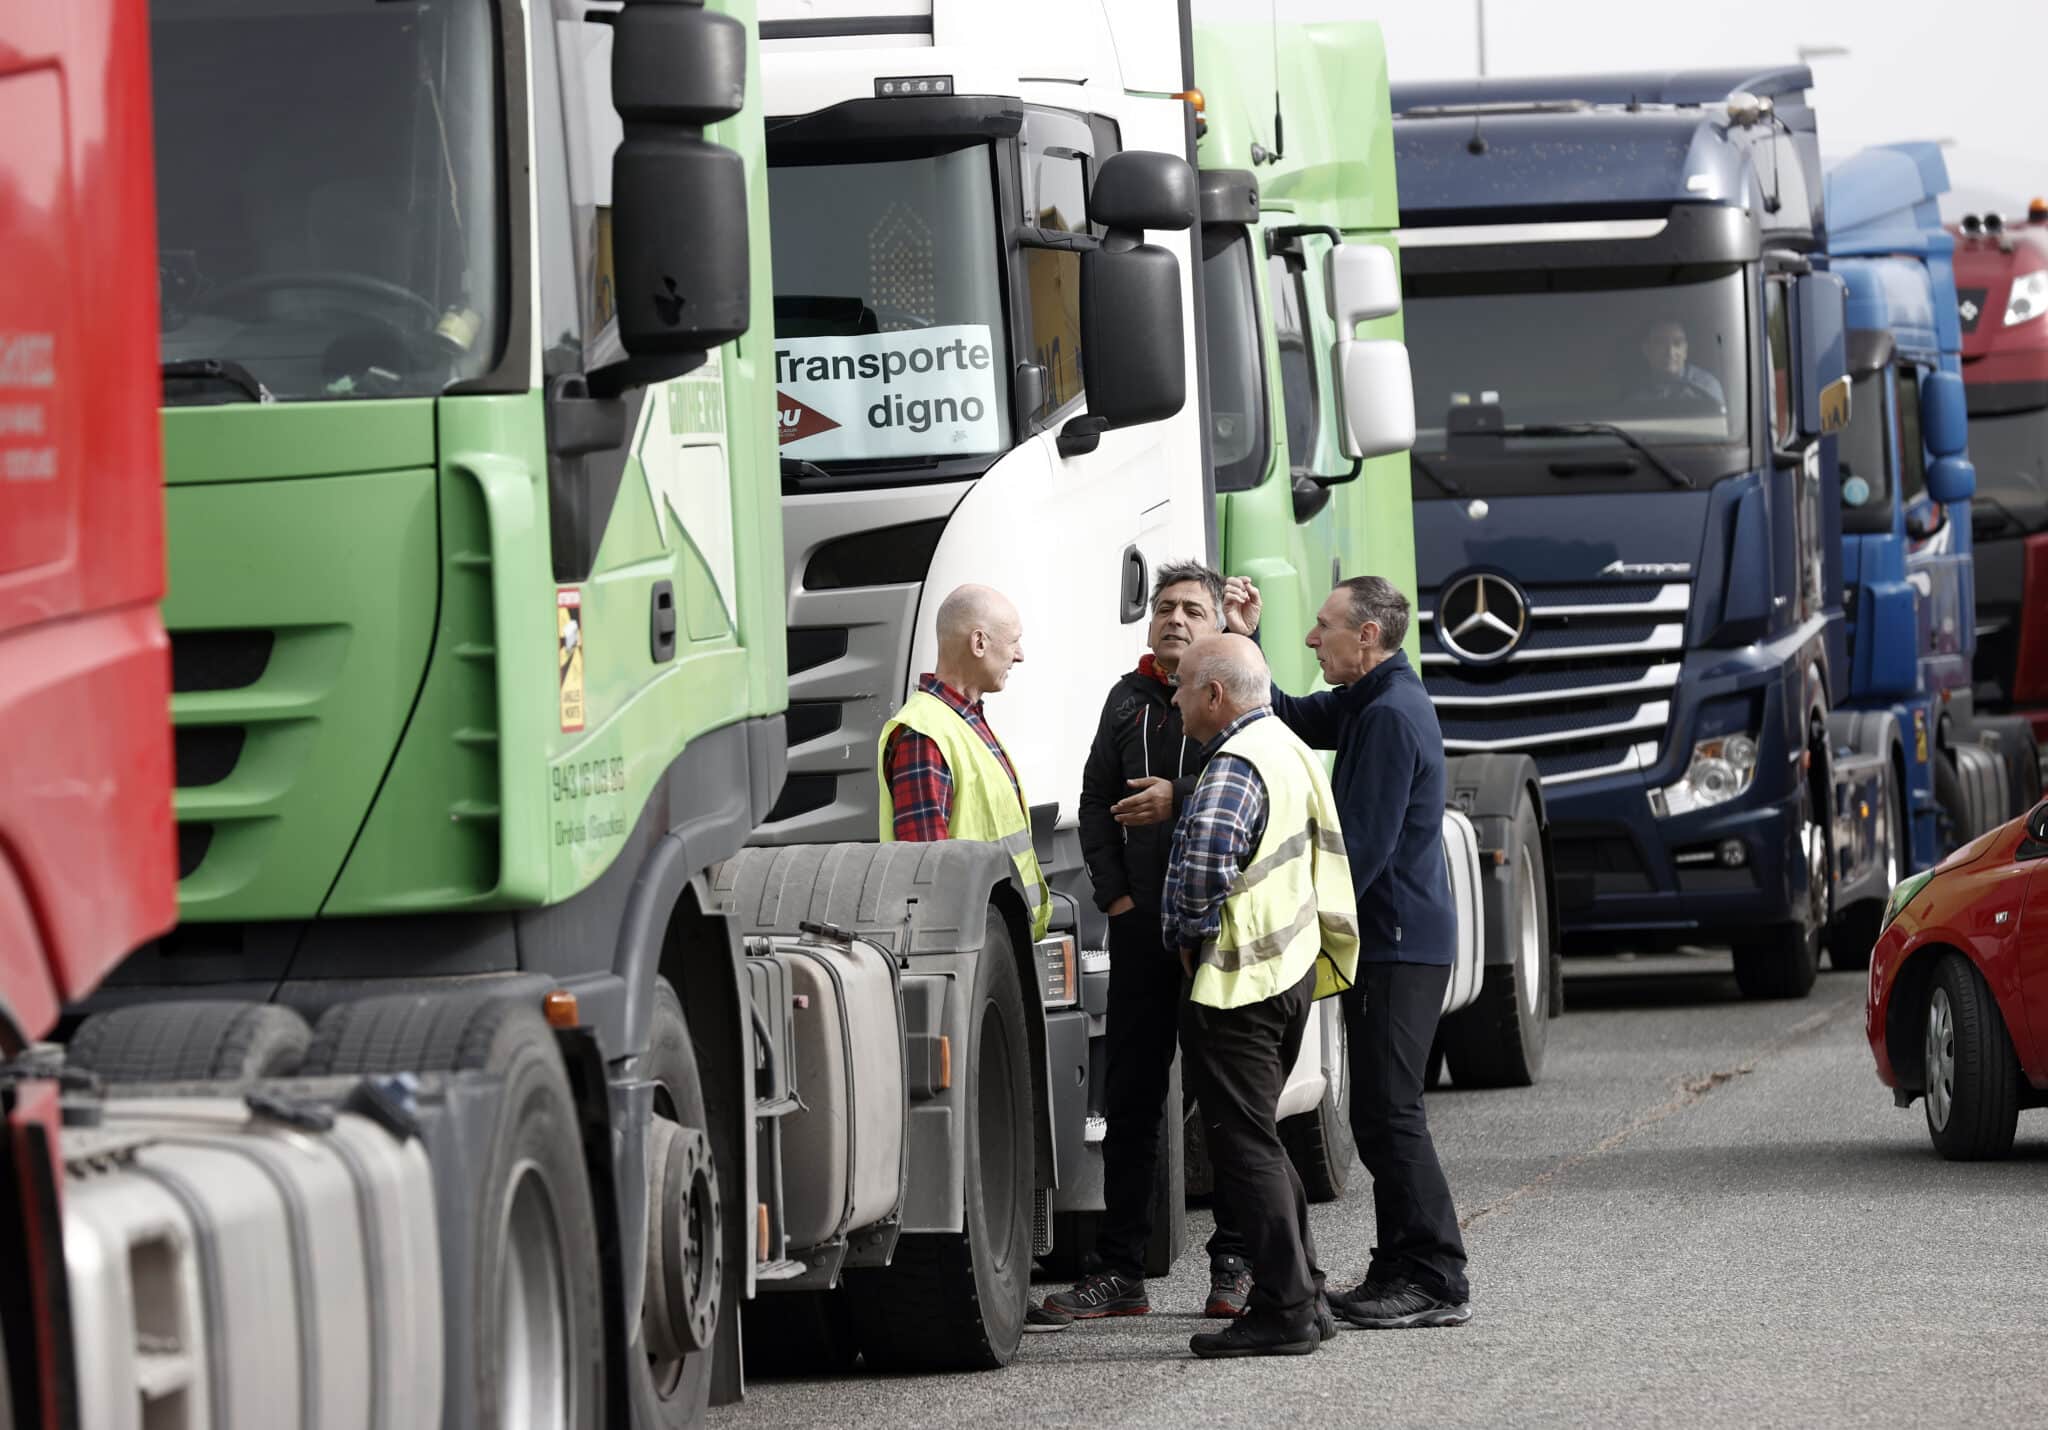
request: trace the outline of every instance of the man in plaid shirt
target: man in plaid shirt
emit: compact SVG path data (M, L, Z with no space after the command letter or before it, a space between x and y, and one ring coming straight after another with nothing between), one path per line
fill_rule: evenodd
M965 585L952 592L940 606L936 621L939 644L938 671L921 674L918 687L953 709L983 741L1008 775L1014 794L1018 787L1015 769L983 713L983 696L1004 689L1012 666L1023 661L1021 619L1012 602L987 586ZM895 729L885 749L884 764L890 787L895 838L901 841L931 842L948 839L955 779L935 741L908 726Z

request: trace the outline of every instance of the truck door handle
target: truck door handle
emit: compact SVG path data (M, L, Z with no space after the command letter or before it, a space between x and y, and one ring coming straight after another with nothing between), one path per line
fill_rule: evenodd
M1128 625L1143 619L1148 605L1147 594L1149 571L1145 557L1135 543L1126 547L1123 554L1122 575L1120 598L1120 623Z

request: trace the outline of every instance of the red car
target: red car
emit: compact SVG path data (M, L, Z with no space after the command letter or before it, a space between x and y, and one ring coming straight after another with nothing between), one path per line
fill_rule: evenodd
M1902 881L1891 894L1869 968L1865 1027L1880 1076L1901 1108L1924 1096L1928 1130L1936 1150L1950 1159L1996 1158L2010 1152L2020 1109L2048 1105L2048 802L1973 841L1935 868Z

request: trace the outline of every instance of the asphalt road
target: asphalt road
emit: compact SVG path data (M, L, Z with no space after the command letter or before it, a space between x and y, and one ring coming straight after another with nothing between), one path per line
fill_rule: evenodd
M1153 1314L1028 1338L1011 1368L987 1374L756 1382L745 1404L712 1413L721 1430L758 1426L1273 1425L1579 1425L2042 1424L2048 1409L2048 1112L2023 1115L2015 1159L2004 1164L1945 1164L1931 1152L1919 1109L1897 1111L1875 1078L1861 1031L1863 977L1826 971L1808 1001L1757 1004L1738 997L1725 954L1574 962L1541 1086L1523 1091L1432 1093L1429 1115L1465 1225L1477 1316L1465 1329L1344 1334L1313 1357L1197 1363L1186 1349L1206 1283L1207 1214L1189 1213L1190 1248L1172 1280L1151 1282ZM1349 1283L1362 1269L1371 1238L1370 1179L1357 1167L1344 1200L1314 1210L1316 1238L1334 1279Z

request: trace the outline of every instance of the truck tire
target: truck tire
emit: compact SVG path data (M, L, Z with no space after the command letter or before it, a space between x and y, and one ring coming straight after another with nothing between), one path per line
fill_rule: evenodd
M1827 952L1831 967L1839 971L1867 970L1874 945L1878 938L1886 899L1863 900L1843 910L1828 935ZM1904 815L1903 792L1894 787L1888 796L1890 803L1886 824L1884 889L1887 897L1899 881L1907 865L1908 829Z
M1331 1050L1329 1076L1323 1098L1316 1109L1287 1118L1279 1125L1283 1141L1311 1203L1329 1203L1342 1197L1355 1159L1355 1146L1349 1123L1351 1086L1346 1024L1334 998L1312 1007L1312 1016L1324 1018L1325 1046Z
M1993 746L2005 769L2009 789L2008 810L2013 815L2025 814L2041 801L2042 789L2039 745L2030 722L2023 716L1978 716L1974 723L1977 731L1991 736L1995 742Z
M1936 750L1931 761L1932 784L1937 808L1936 856L1938 862L1975 837L1969 804L1958 770L1946 751Z
M81 1024L66 1047L67 1063L91 1070L110 1083L210 1081L237 1083L297 1073L311 1041L312 1031L299 1013L279 1005L231 1001L195 1001L138 1005L93 1015Z
M842 1290L783 1292L762 1287L741 1312L746 1377L764 1379L848 1372L855 1368L860 1350L854 1330L849 1292Z
M712 1347L719 1323L725 1278L722 1217L700 1075L681 1001L667 979L656 979L647 1053L641 1061L640 1076L655 1083L653 1125L649 1128L647 1262L641 1326L651 1386L650 1408L659 1426L699 1425L709 1401L713 1363Z
M862 1351L871 1369L993 1369L1009 1364L1022 1337L1031 1263L1035 1142L1032 1089L1024 1013L1011 938L997 911L990 909L987 936L974 964L965 1083L961 1101L967 1124L964 1153L964 1230L959 1233L904 1234L890 1268L847 1275Z
M2020 1071L2011 1038L1995 1001L1974 964L1961 953L1949 953L1937 967L1929 988L1929 1004L1923 1028L1924 1111L1932 1144L1948 1160L1981 1160L2003 1158L2012 1150L2020 1101Z
M1487 934L1502 938L1511 957L1505 963L1488 962L1478 999L1444 1020L1439 1037L1455 1083L1460 1088L1533 1086L1540 1075L1547 1041L1553 968L1545 903L1546 876L1540 827L1525 790L1518 804L1507 865L1510 879L1483 881Z
M596 1216L584 1163L577 1111L554 1034L530 1004L483 992L443 995L394 995L338 1005L321 1018L304 1068L307 1075L477 1071L503 1079L496 1120L479 1163L484 1172L462 1197L464 1216L444 1217L443 1240L462 1238L469 1243L472 1284L448 1291L452 1303L469 1311L447 1318L450 1339L469 1331L468 1351L453 1353L469 1369L468 1403L478 1426L554 1426L593 1430L604 1420L605 1374L603 1287Z
M1821 944L1829 921L1831 862L1824 811L1828 807L1815 788L1825 788L1830 777L1824 763L1816 762L1814 777L1802 787L1800 855L1807 865L1808 898L1805 916L1800 920L1760 928L1739 939L1733 946L1735 978L1741 993L1751 999L1792 999L1808 997L1817 978Z

